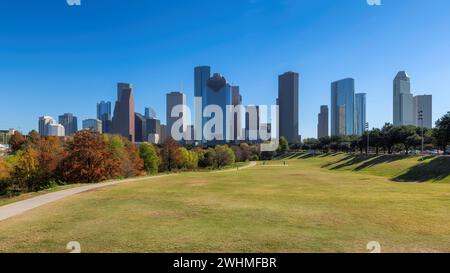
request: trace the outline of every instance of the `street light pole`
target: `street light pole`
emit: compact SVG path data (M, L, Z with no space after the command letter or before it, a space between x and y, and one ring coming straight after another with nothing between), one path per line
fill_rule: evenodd
M369 126L369 123L367 122L366 121L365 127L367 135L367 155L369 155L369 151L370 147L369 143L370 141Z
M423 156L424 152L424 123L423 110L422 110L418 112L418 120L422 121L421 122L421 136L422 134L421 139L422 137L421 142L421 152Z

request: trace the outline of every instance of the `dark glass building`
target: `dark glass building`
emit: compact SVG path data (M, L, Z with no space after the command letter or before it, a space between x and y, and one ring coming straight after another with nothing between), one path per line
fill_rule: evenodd
M112 121L112 128L111 133L121 135L133 142L135 142L135 108L134 99L132 91L132 85L125 83L119 83L117 87L117 99L114 110L114 115Z
M206 121L203 117L203 111L206 106L206 96L207 82L211 76L211 68L208 66L199 66L194 69L194 97L195 95L194 102L194 125L195 139L203 143L203 126Z
M78 131L78 126L77 117L75 116L71 113L66 113L64 114L59 116L59 124L63 125L65 129L65 136L69 136L72 135Z
M296 142L300 140L299 137L299 74L294 72L288 72L279 76L279 89L278 94L279 116L279 137L284 137L290 142Z
M218 106L221 110L223 114L223 123L221 128L214 126L211 131L212 135L206 138L211 141L211 145L212 144L224 143L232 137L231 126L228 126L228 120L232 120L228 118L227 106L232 106L231 86L227 83L226 79L216 72L207 82L206 91L206 106ZM206 118L205 123L213 118Z
M97 119L101 120L102 122L102 132L105 133L110 133L111 129L111 122L112 124L111 117L111 102L107 101L108 102L102 101L101 102L97 104Z
M147 121L146 117L139 113L135 113L135 142L146 142L148 141L147 126Z
M329 135L329 109L327 105L322 105L320 109L320 112L318 116L318 138L328 137Z
M351 135L355 134L354 126L355 124L354 115L355 117L355 105L354 101L355 97L355 80L351 78L348 78L331 83L331 136L336 136Z

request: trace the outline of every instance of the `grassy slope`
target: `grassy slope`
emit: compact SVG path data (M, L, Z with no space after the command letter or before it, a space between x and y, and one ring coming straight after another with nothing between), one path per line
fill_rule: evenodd
M305 164L313 164L314 166L336 171L351 171L356 173L373 175L385 177L400 182L435 182L450 183L450 157L435 157L431 156L423 158L419 156L385 155L373 156L367 157L367 156L339 154L317 156L312 158L310 154L293 154L286 157L292 159L301 159L309 162Z
M375 240L381 243L383 251L417 252L428 251L450 251L450 215L448 211L450 204L450 185L431 183L394 183L384 177L370 175L366 173L357 174L346 171L332 171L320 167L331 159L315 158L308 160L294 160L289 162L289 167L266 167L260 166L238 172L220 173L187 173L146 182L125 184L77 195L32 211L28 213L0 223L0 251L64 252L66 243L73 240L80 241L83 252L299 252L367 252L365 247L368 242Z

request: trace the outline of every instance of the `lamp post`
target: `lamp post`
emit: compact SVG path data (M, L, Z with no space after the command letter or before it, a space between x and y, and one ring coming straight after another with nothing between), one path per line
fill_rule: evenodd
M366 121L365 127L367 135L367 155L369 155L369 151L370 147L369 143L370 141L369 126L369 123L367 122Z
M422 121L421 122L421 152L423 156L424 153L424 126L423 122L424 124L423 110L420 110L418 113L418 120Z

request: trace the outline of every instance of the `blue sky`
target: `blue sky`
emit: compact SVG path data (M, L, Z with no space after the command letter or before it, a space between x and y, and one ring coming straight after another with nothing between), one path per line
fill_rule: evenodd
M137 112L143 112L145 106L152 106L165 121L165 93L182 89L188 95L188 105L193 105L193 68L197 65L211 65L214 72L221 72L230 82L240 85L244 104L273 104L277 95L277 76L285 71L292 70L300 73L300 133L305 137L315 137L319 106L330 102L330 82L347 77L355 77L357 92L368 92L368 120L374 127L392 121L392 81L398 70L406 70L412 78L412 89L415 94L434 94L434 120L450 110L450 0L382 0L382 6L368 6L365 0L174 0L82 0L81 7L69 7L64 0L0 0L2 12L0 19L0 129L14 128L26 131L37 128L38 117L44 115L57 116L65 112L72 112L82 119L95 117L96 103L101 100L115 100L117 82L133 82Z

